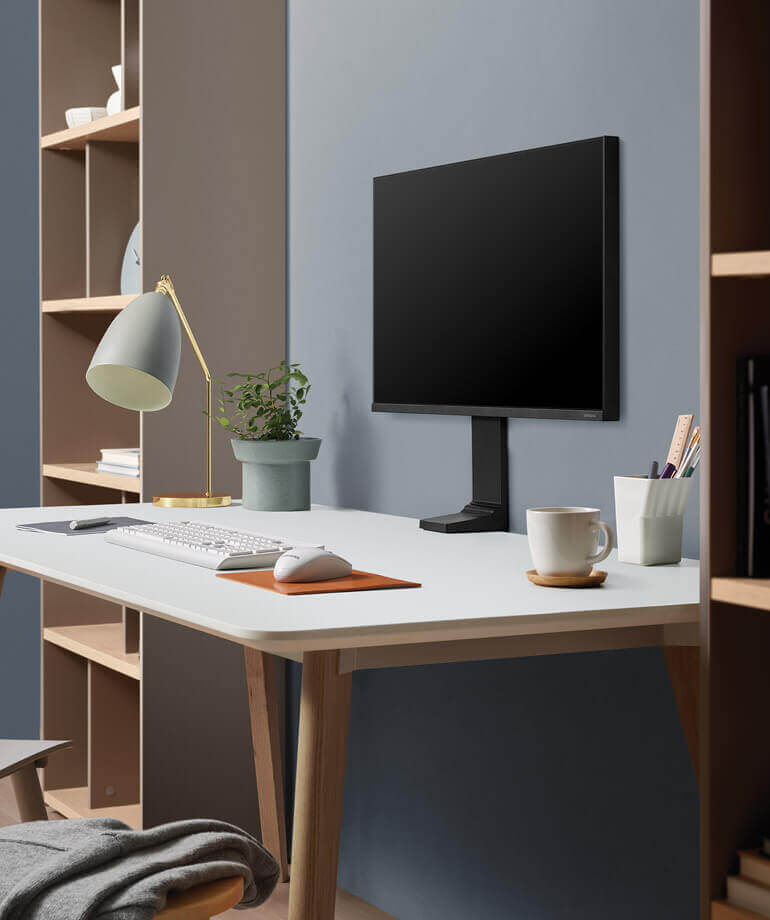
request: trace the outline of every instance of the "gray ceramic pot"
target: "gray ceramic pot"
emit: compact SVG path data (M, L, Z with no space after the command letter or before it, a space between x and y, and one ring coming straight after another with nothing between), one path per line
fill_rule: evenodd
M296 440L269 441L230 439L236 459L242 462L243 492L243 506L249 510L270 511L285 511L308 510L310 506L310 461L317 457L321 443L321 438L302 438Z

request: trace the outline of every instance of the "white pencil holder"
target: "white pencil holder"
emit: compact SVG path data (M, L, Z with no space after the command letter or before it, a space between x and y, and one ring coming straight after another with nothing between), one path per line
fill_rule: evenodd
M643 476L616 476L614 480L619 561L644 565L671 564L678 563L682 557L682 536L684 515L692 484L693 478L667 479L649 479Z

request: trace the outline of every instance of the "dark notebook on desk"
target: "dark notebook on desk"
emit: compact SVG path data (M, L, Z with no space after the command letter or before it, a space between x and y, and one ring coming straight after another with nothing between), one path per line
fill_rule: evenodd
M737 364L737 407L736 424L737 446L736 469L736 575L752 577L770 577L770 356L739 357Z

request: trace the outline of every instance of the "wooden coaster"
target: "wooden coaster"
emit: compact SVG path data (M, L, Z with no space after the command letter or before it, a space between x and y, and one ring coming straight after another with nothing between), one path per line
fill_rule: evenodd
M566 587L581 588L598 587L604 582L607 576L607 572L594 569L586 576L540 576L535 569L527 571L526 575L530 582L539 586L554 587Z

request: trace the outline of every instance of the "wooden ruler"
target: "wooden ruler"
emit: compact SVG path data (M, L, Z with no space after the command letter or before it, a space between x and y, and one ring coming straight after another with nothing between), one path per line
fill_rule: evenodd
M678 468L683 458L687 445L690 432L694 418L693 414L686 414L678 417L667 458L667 462Z

